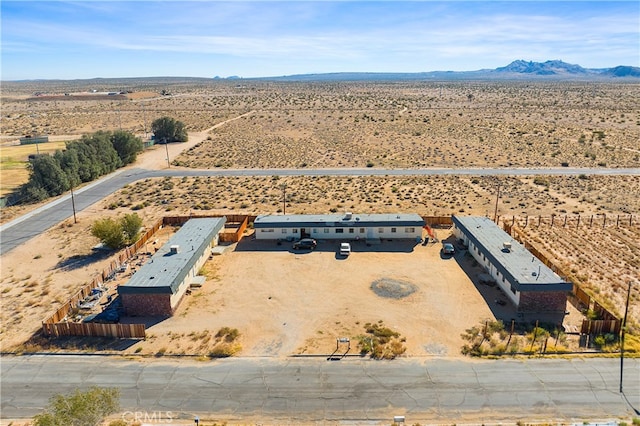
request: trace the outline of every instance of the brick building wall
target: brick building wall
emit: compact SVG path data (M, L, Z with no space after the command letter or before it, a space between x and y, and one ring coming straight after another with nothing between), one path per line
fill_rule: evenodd
M170 300L171 298L171 294L121 294L122 304L125 310L127 316L171 316L173 313Z
M518 311L523 312L566 312L567 294L565 291L557 291L553 292L549 291L547 292L521 292L518 308Z

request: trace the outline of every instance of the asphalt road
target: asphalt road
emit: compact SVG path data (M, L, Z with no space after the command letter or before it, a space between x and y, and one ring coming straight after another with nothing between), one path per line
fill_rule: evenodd
M235 358L212 361L172 360L135 361L94 356L3 356L1 364L1 418L24 418L39 413L53 393L63 393L95 385L121 388L121 403L123 411L138 412L190 420L194 414L213 419L237 421L249 418L285 420L291 424L324 420L358 422L391 420L394 415L404 415L408 424L424 420L457 421L474 418L481 420L541 420L550 421L638 417L633 410L640 408L640 359L625 360L625 395L619 393L619 361L615 359L553 359L478 361L435 359L404 359L392 361L373 361L357 357L330 362L322 358L305 359Z
M190 176L359 176L399 176L422 175L491 175L500 176L513 175L517 176L530 175L640 175L640 169L573 168L543 168L531 169L509 168L476 168L454 169L435 168L431 169L384 169L370 168L358 169L352 168L330 169L225 169L203 170L176 169L148 170L134 168L119 171L75 191L74 196L76 212L82 211L125 185L144 178L171 176L175 177ZM0 256L73 215L71 196L67 194L59 199L4 225L0 226Z

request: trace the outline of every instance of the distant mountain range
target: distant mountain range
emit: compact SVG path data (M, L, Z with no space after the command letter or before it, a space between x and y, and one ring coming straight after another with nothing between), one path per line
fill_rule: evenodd
M594 69L584 68L579 65L571 64L558 60L551 60L544 62L537 62L517 60L506 66L493 69L485 69L474 71L437 71L414 73L339 73L307 74L261 78L265 80L290 81L342 81L391 80L527 80L531 79L538 80L597 80L620 79L640 79L640 67L626 66L617 66L612 68Z
M244 78L237 76L207 78L203 77L143 77L121 78L99 78L80 80L31 80L13 81L16 83L35 82L39 83L76 84L82 83L100 86L136 85L145 84L149 85L149 89L156 85L176 83L204 83L211 80L222 81L236 81L238 85L243 81L299 81L415 81L426 80L437 81L448 80L452 81L477 80L530 80L619 81L635 81L640 80L640 67L628 66L618 66L611 68L594 69L584 68L579 65L566 63L560 60L551 60L544 62L537 62L517 60L506 66L493 69L485 69L473 71L437 71L413 73L340 72L336 73L303 74L254 78Z

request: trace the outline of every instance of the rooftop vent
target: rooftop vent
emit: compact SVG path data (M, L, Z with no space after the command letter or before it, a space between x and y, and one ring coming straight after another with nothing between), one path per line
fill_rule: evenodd
M503 251L506 252L510 252L512 247L512 246L511 242L504 242L503 245Z
M352 213L350 212L346 212L345 215L344 219L347 220L351 220L352 216Z
M178 254L179 252L179 245L174 245L170 246L170 254Z

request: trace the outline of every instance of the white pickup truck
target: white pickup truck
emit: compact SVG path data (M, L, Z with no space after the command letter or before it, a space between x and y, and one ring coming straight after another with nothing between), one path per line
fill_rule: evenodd
M339 251L340 255L345 256L349 256L349 255L351 252L351 248L350 243L341 243L340 245L340 249Z

